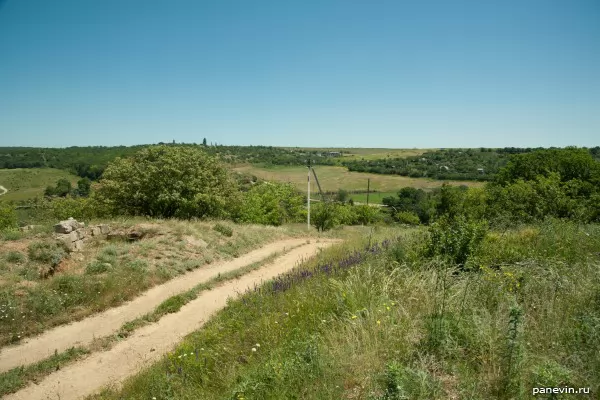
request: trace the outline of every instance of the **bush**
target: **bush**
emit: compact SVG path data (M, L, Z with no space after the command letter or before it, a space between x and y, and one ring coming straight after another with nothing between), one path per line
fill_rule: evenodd
M277 226L289 222L301 222L306 216L305 203L305 199L296 189L293 185L273 182L265 182L254 185L249 191L244 194L243 205L239 211L238 220L242 222L253 223Z
M321 232L331 229L339 224L335 211L335 206L330 203L318 203L313 206L311 210L311 224L317 228Z
M160 145L144 148L130 158L117 158L105 170L97 192L98 198L104 202L113 212L134 215L169 218L218 217L229 216L240 203L237 199L239 192L227 169L214 157L210 156L199 148L178 146L166 146Z
M6 230L13 229L17 228L17 215L15 210L13 207L6 205L0 205L0 230Z
M458 265L464 267L470 256L474 254L481 244L487 232L487 221L470 221L461 216L455 219L442 218L430 226L429 232L430 236L426 246L425 252L428 257L441 256Z
M19 264L23 263L27 260L26 259L25 255L17 251L11 251L6 254L6 261L11 262L9 263Z
M419 225L420 221L419 216L411 212L404 211L400 211L394 215L395 220L396 220L401 223L411 225Z
M233 229L230 227L220 223L217 223L212 229L220 233L225 236L229 237L233 236Z
M58 265L59 262L65 257L66 253L62 246L52 242L34 242L29 245L28 250L28 255L30 260L53 265Z

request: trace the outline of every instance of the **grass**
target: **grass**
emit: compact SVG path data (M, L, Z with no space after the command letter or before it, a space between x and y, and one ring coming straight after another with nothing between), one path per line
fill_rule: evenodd
M422 178L412 178L400 176L353 172L349 172L345 167L333 166L319 166L314 167L323 191L336 191L340 189L351 190L366 190L368 178L371 182L371 190L376 190L380 192L396 192L403 187L413 187L428 190L439 187L446 183L454 185L466 185L470 187L482 186L481 182L438 181ZM307 173L306 167L298 166L281 166L265 167L250 165L235 167L234 170L254 175L262 179L276 181L293 183L299 190L306 191ZM312 192L319 190L312 178Z
M8 192L0 197L0 201L18 201L31 199L37 197L42 197L47 186L54 186L59 179L63 178L68 180L75 186L77 181L81 178L62 170L49 168L36 168L34 169L0 169L0 184L6 188Z
M15 368L9 371L0 374L0 397L15 392L24 387L30 382L34 383L53 372L68 364L75 362L83 356L89 354L89 350L79 347L74 347L64 352L58 353L40 362L28 366Z
M262 260L236 270L221 274L185 292L166 299L151 312L145 315L123 324L117 333L106 337L98 338L89 346L73 348L61 353L56 353L50 357L32 365L19 367L0 374L0 396L15 392L24 387L29 383L39 380L60 368L76 361L82 356L98 350L106 351L119 341L131 335L135 330L154 322L159 321L161 317L169 313L178 312L182 306L195 299L201 292L215 288L221 283L229 280L236 279L269 263L278 257L281 253L274 253Z
M121 221L106 221L116 230L126 230L134 227L147 233L146 239L134 243L120 242L108 243L104 240L94 239L87 243L82 253L66 257L60 248L54 246L49 232L42 230L31 233L21 233L19 237L0 242L0 345L16 342L54 326L74 321L115 306L133 298L147 289L206 264L238 256L274 240L297 235L293 229L246 225L236 225L226 222L220 222L222 229L232 236L226 236L212 229L214 222L155 221L125 220Z
M471 258L482 267L469 273L438 257L426 258L423 246L427 241L422 230L397 230L387 251L379 247L357 253L351 250L366 243L355 241L342 247L329 249L288 278L278 279L231 302L199 331L187 336L177 348L158 363L126 381L121 390L106 389L93 399L203 398L218 399L444 399L530 398L534 387L588 387L596 397L600 389L600 262L600 226L585 226L551 220L545 224L489 233L479 247L471 249ZM390 235L390 231L378 232L371 240ZM585 398L560 395L553 398Z

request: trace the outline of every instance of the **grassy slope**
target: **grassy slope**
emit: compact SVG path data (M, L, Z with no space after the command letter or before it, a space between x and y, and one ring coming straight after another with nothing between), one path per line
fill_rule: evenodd
M49 227L43 227L33 232L21 233L22 238L11 236L0 242L0 345L16 341L52 326L68 322L114 306L134 297L141 292L187 271L221 259L227 259L255 249L261 245L279 238L296 235L291 229L249 225L222 224L232 227L234 235L230 238L212 229L214 223L200 222L158 221L154 223L134 219L127 221L106 221L115 229L124 229L136 225L137 229L148 232L149 238L133 243L118 242L110 243L103 240L93 240L87 244L83 252L61 260L54 275L45 279L40 277L39 270L52 261L39 261L32 259L29 249L40 243L51 243ZM49 249L41 251L50 259L55 256L60 258L61 250ZM209 247L197 243L199 239L203 240Z
M9 191L4 195L0 196L0 201L16 201L28 199L43 195L45 188L50 185L54 186L59 179L64 178L69 180L74 186L80 178L63 170L48 168L37 168L35 169L0 169L0 185L4 186Z
M327 166L314 167L323 191L336 191L340 189L351 190L367 190L367 179L371 179L371 189L383 192L396 191L407 186L424 189L430 189L442 186L443 182L455 185L466 185L472 187L483 185L477 182L437 181L420 178L412 178L393 175L387 175L353 172L349 172L345 167ZM306 167L298 166L285 166L263 167L247 165L234 168L238 171L252 174L262 179L293 183L299 190L306 190L307 171ZM313 190L318 190L315 183Z
M266 285L262 291L250 293L231 303L201 330L189 336L165 359L127 382L121 392L106 391L94 397L100 399L194 399L199 398L222 399L449 399L531 398L532 387L589 387L596 395L600 389L600 266L597 253L600 249L600 227L552 222L513 231L489 233L474 259L485 268L473 273L458 273L438 260L426 259L417 251L423 238L418 231L393 233L403 237L390 250L361 256L358 264L353 265L348 249L331 249L305 268L312 270L317 263L322 271L330 271L327 266L350 264L350 268L333 274L321 273L307 279L294 279L290 288Z

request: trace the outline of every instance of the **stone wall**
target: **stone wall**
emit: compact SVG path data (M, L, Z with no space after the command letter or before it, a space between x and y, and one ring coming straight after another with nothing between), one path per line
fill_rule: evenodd
M110 228L107 224L102 224L85 228L85 224L72 218L67 219L69 220L61 221L54 226L55 234L55 238L65 245L69 252L77 252L83 250L85 241L93 237L101 237L106 238L110 232Z

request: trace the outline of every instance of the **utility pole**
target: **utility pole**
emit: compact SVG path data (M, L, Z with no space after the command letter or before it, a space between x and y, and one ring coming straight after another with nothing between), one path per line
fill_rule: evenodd
M368 178L367 196L366 202L368 206L369 205L369 201L370 187L370 178Z
M307 162L308 171L307 178L307 208L308 212L307 217L307 229L310 230L310 177L311 169L310 158Z

